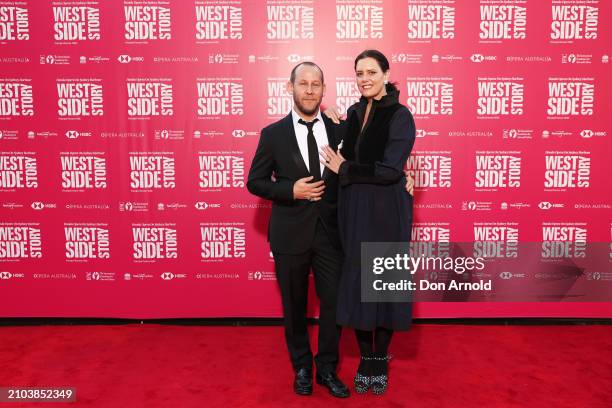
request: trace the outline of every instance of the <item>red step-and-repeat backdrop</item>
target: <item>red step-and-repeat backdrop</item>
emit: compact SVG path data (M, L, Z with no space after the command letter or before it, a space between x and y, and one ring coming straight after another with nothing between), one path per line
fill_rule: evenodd
M363 48L378 48L388 56L402 102L410 107L418 128L413 154L407 165L416 179L414 240L471 242L476 239L509 239L523 242L560 241L611 242L612 221L610 178L610 1L598 0L335 0L212 1L208 0L0 1L0 316L203 317L277 317L282 313L266 233L270 204L248 194L244 184L261 128L289 113L292 102L284 89L291 69L299 61L314 60L324 68L327 90L324 103L345 109L359 98L354 82L353 59ZM476 316L612 316L610 303L565 302L561 303L421 303L415 313L421 317ZM609 285L612 275L603 273L594 277ZM528 270L507 278L523 279Z

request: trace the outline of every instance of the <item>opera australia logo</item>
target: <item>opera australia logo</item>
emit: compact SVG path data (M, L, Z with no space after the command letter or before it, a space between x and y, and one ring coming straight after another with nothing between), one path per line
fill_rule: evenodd
M443 39L453 39L455 36L455 17L456 11L454 5L455 1L446 1L443 5L434 0L419 1L418 4L408 4L408 40L420 40Z
M4 5L0 9L0 42L9 41L25 41L30 39L29 28L29 16L27 8L11 5L2 4Z
M76 41L93 40L100 40L100 11L98 7L78 6L78 2L61 2L64 3L75 3L71 6L53 6L53 10L54 22L53 26L54 32L54 40L59 43L68 43ZM89 2L89 3L97 5L97 2Z
M267 40L289 40L310 39L314 39L314 7L312 7L312 1L308 2L301 2L307 5L273 4L268 4L266 9L267 13Z
M28 82L31 80L13 79L0 79L0 117L34 116L34 105L32 85L22 82Z

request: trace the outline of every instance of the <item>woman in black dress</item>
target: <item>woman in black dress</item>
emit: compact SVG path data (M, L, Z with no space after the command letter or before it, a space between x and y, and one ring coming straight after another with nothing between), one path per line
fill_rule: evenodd
M387 387L388 349L394 330L406 330L410 327L412 314L411 303L361 302L361 274L360 255L362 242L409 242L411 233L412 221L412 197L406 190L406 181L403 170L415 140L415 125L410 111L398 101L399 90L387 80L390 74L388 59L377 50L366 50L355 59L356 84L362 96L360 101L348 108L344 140L338 154L326 146L321 153L325 166L339 175L340 187L338 214L340 231L345 257L338 297L337 319L339 324L354 328L360 349L361 359L355 379L356 392L363 393L371 389L376 394L383 394Z

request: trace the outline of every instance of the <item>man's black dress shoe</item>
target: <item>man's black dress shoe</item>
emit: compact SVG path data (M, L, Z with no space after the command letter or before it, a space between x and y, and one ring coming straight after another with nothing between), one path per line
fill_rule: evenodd
M335 397L341 398L345 398L349 396L349 390L347 386L338 378L335 372L332 372L320 374L317 372L316 376L316 380L317 384L327 387L331 395Z
M313 390L312 370L304 367L298 369L295 373L294 388L294 392L299 395L311 395Z

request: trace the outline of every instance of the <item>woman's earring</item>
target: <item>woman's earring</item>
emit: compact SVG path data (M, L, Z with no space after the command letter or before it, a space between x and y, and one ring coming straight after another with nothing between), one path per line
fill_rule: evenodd
M384 80L384 84L387 85L388 84L388 80Z

